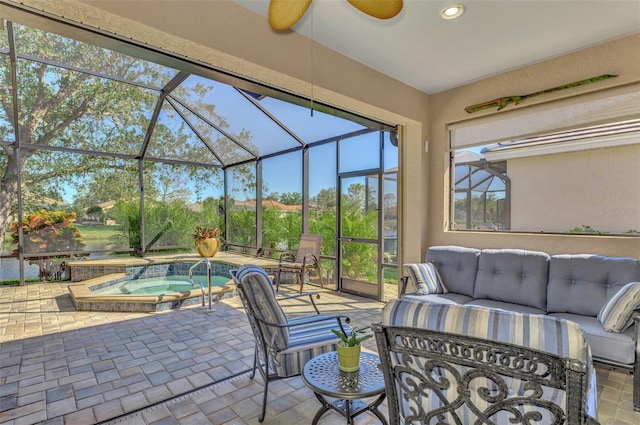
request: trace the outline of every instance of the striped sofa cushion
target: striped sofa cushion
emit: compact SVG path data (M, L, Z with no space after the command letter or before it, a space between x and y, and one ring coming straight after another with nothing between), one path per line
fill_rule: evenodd
M448 293L447 289L443 283L437 267L434 262L429 261L425 263L412 263L404 264L404 266L413 283L417 295L439 294Z
M618 333L623 332L630 327L633 322L632 317L634 311L640 309L640 282L631 282L622 287L601 309L597 317L602 324L605 330Z
M254 307L254 312L257 318L263 321L274 324L287 324L287 318L276 298L275 291L271 280L264 270L258 266L250 264L244 264L235 273L235 279L239 282L249 304ZM268 326L263 323L259 324L266 342L278 351L289 347L289 329L286 327L280 327Z
M519 313L473 306L434 304L427 302L408 299L391 300L383 309L383 325L416 327L470 336L519 345L583 361L590 359L589 346L580 327L576 323L542 315Z
M409 299L391 300L383 309L383 325L427 329L523 346L582 361L587 364L587 375L589 392L587 405L589 414L595 418L597 414L595 378L595 370L592 366L590 348L582 331L576 323L542 315L519 313L473 306L437 304ZM425 373L426 362L395 359L402 363L408 371L422 376L426 373L431 374L434 380L453 383L457 381L456 377L462 375L467 371L466 367L461 367L455 371L437 366ZM400 402L401 416L410 416L417 411L432 411L443 408L442 399L432 395L421 398L420 406L414 406L408 401ZM469 384L476 389L471 391L474 404L482 410L488 407L487 401L478 395L483 387L496 392L495 384L489 379L479 377ZM518 396L527 396L527 388L521 379L505 378L511 395ZM544 396L558 405L566 406L566 392L550 389ZM442 391L441 395L450 401L457 397L457 387ZM521 412L530 411L544 413L531 406L520 406ZM472 412L466 411L462 413L469 415L467 423L473 423L475 419ZM498 423L509 423L507 418L499 416ZM542 423L549 419L544 417Z

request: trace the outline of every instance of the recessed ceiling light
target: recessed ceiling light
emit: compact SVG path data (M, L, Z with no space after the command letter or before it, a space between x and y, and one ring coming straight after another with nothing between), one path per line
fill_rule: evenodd
M466 8L462 5L450 5L452 6L448 6L441 10L440 15L442 19L449 20L455 19L459 17L464 13L465 9Z

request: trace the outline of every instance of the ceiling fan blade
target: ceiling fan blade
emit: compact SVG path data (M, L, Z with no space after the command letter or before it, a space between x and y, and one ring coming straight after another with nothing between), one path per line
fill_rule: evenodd
M388 19L397 15L403 9L403 0L348 0L349 3L362 12L373 17L381 19Z
M279 30L286 30L293 26L304 14L310 5L312 0L270 0L269 13L268 17L270 26L274 29Z

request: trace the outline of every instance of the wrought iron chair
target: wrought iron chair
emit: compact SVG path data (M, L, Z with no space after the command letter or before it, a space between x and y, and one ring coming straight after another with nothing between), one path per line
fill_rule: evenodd
M596 386L589 345L577 324L560 319L466 306L433 304L412 300L396 300L389 303L383 310L383 323L373 325L386 387L390 424L457 424L466 423L499 424L515 423L574 424L597 424Z
M331 330L338 329L349 332L350 328L345 323L349 323L349 317L341 315L326 315L320 314L313 298L317 293L296 294L288 297L276 298L276 293L271 280L265 271L258 266L247 264L231 272L241 299L256 341L252 374L250 378L254 379L256 368L264 379L264 389L262 409L258 422L263 422L265 415L269 381L299 375L308 361L315 356L328 352L335 351L339 340ZM294 298L304 298L308 296L316 314L302 317L288 318L279 304L279 300Z
M279 265L276 278L276 291L279 291L282 275L284 273L293 273L297 282L300 286L300 293L302 293L304 284L313 270L318 274L321 288L324 288L319 261L322 237L321 235L303 234L296 252L286 252L281 254L279 260Z

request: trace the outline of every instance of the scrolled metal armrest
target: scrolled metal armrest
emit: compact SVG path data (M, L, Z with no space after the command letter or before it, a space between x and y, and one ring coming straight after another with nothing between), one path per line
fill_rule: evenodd
M292 299L309 296L310 302L312 305L317 314L320 314L319 310L313 298L314 295L317 299L320 299L320 294L316 292L306 292L304 293L294 294L281 297L278 297L278 301Z
M303 261L303 265L314 266L318 264L319 263L318 259L314 254L310 253L305 255Z
M317 292L305 292L303 293L293 294L284 296L280 296L279 295L278 300L285 300L294 298L298 298L306 296L310 296L311 297L316 296L319 300L320 296L321 295Z
M280 327L285 327L296 326L302 324L313 323L317 321L323 321L331 319L335 319L339 321L344 320L345 323L350 323L350 318L345 315L335 314L337 315L323 315L319 319L318 315L310 316L305 317L297 319L295 323L290 324L276 325Z
M280 254L279 261L280 263L285 262L294 262L296 257L296 254L292 252L284 252Z
M309 316L300 318L294 323L286 323L282 324L269 322L256 317L255 318L257 321L271 327L282 328L287 328L301 324L313 323L313 322L330 320L331 319L335 319L339 321L341 326L341 319L344 319L344 322L348 324L350 323L350 318L345 315L322 315L321 317L318 315Z

